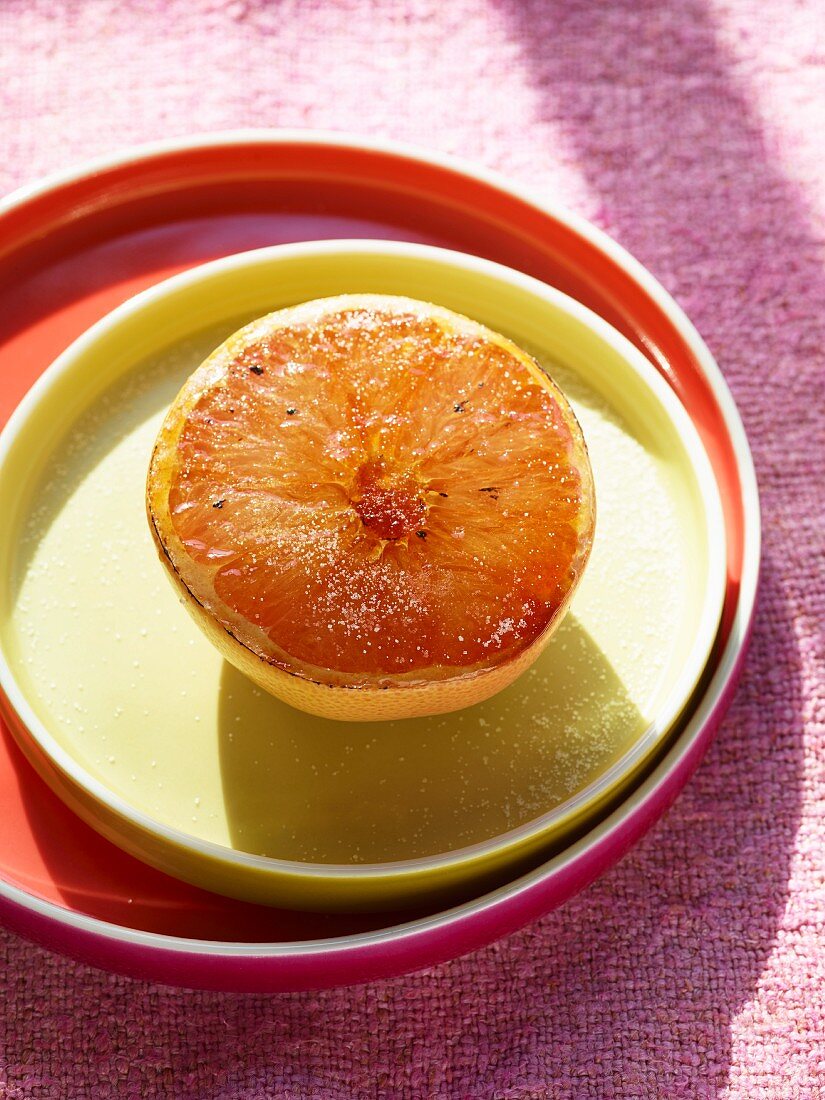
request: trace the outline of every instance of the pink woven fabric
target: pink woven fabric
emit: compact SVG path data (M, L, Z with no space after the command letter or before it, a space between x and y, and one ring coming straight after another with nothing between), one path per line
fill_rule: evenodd
M180 992L93 972L0 932L0 1097L232 1097L389 1097L758 1098L825 1098L825 742L821 629L825 614L822 550L825 145L822 4L784 0L578 0L373 0L3 0L0 11L0 188L6 190L74 160L136 142L200 130L255 125L321 126L397 137L478 159L583 212L628 246L672 291L706 336L732 386L755 451L766 525L761 609L745 679L717 742L696 777L664 822L615 869L562 910L484 952L405 979L324 994L254 997Z

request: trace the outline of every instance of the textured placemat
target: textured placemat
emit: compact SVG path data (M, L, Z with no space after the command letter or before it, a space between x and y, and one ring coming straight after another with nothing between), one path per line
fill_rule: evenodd
M743 685L713 749L673 811L622 864L563 909L487 951L412 977L348 991L272 997L185 993L100 974L0 933L0 1097L347 1097L804 1098L825 1097L825 743L821 628L823 621L823 437L825 81L822 4L773 0L558 2L444 0L231 0L0 0L0 189L6 190L66 163L135 142L203 130L249 125L330 127L403 138L478 159L580 210L632 250L673 292L710 343L732 387L753 445L764 507L765 551L759 618Z

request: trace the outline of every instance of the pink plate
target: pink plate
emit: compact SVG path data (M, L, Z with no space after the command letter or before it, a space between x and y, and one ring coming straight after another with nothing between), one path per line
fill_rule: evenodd
M295 914L234 902L179 883L129 858L82 824L48 791L23 760L5 729L0 744L0 789L5 819L0 844L0 915L7 925L36 940L100 966L165 982L199 987L260 991L317 988L395 974L456 956L496 938L566 900L619 858L663 812L699 762L729 701L739 672L753 614L759 555L758 500L749 449L728 389L706 347L673 301L642 267L600 232L565 212L547 208L485 172L395 146L320 134L247 132L154 146L94 164L16 193L0 205L0 284L4 306L0 329L0 421L4 419L40 372L82 331L131 294L202 261L273 243L335 237L370 237L422 241L483 255L528 272L573 295L614 324L641 348L676 390L703 436L723 498L728 549L728 583L723 625L704 693L670 752L628 800L574 846L515 880L447 912L344 916Z

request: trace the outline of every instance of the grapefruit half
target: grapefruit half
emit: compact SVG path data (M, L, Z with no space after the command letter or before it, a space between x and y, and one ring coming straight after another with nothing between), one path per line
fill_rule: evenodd
M532 358L509 340L468 318L422 301L378 295L350 295L310 302L260 318L231 336L190 376L167 414L153 451L147 482L147 514L159 555L191 613L225 657L264 689L304 711L336 719L378 720L448 712L483 700L509 684L535 660L561 619L585 568L593 538L595 507L592 473L582 432L564 395Z

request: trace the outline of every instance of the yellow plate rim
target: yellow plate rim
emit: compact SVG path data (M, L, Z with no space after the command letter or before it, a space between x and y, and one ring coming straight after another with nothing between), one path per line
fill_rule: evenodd
M437 855L377 864L330 864L293 861L243 852L165 825L139 810L83 769L52 735L30 705L13 672L0 639L0 689L41 752L80 789L119 818L167 843L220 863L288 876L366 881L421 875L463 866L528 842L580 812L599 796L596 787L608 790L652 753L678 719L708 663L721 617L726 581L725 527L717 483L697 430L672 389L646 357L607 322L574 299L532 277L489 260L432 246L393 241L336 240L272 246L215 260L165 280L126 301L88 329L47 368L18 405L0 435L0 478L10 453L17 447L30 419L58 382L72 373L78 358L145 309L200 283L219 282L241 268L294 258L355 255L424 261L487 277L548 302L588 329L616 352L653 394L689 454L706 518L707 582L701 618L688 661L668 694L669 707L664 707L632 747L596 781L541 816L493 838Z

